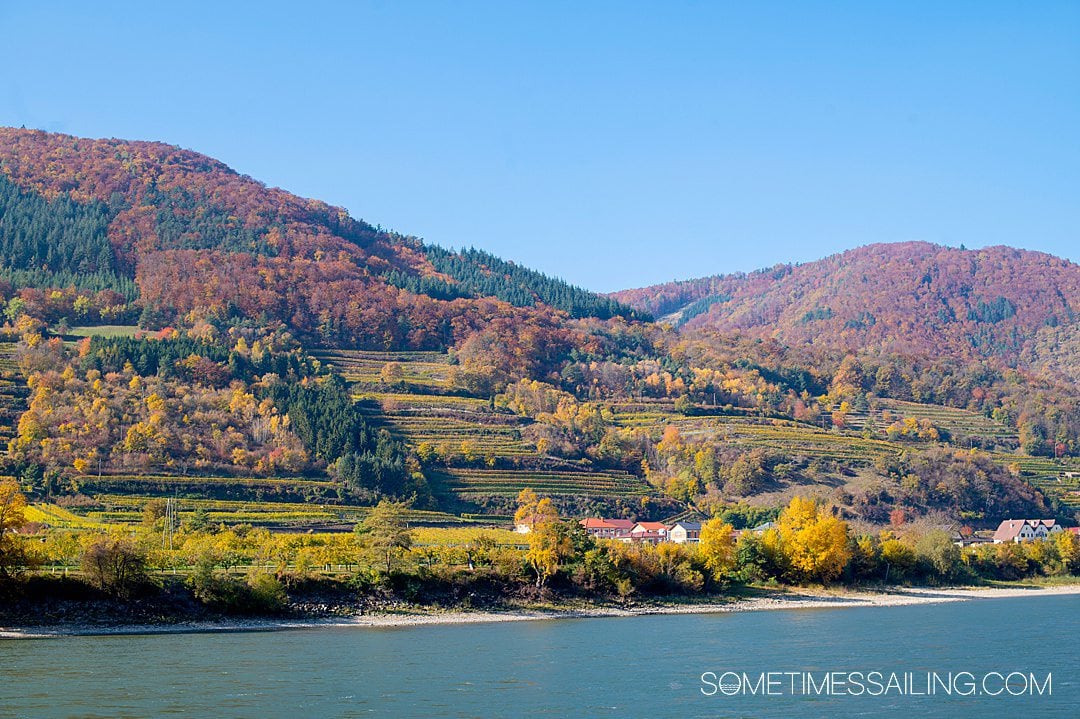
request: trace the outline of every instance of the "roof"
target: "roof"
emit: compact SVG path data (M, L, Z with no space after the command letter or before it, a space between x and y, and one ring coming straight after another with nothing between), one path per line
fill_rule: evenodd
M670 526L673 530L676 527L681 527L688 531L700 531L702 526L701 522L679 521Z
M634 527L635 531L639 529L649 532L653 532L666 531L669 527L662 522L638 522Z
M587 518L580 521L581 525L587 529L605 529L628 530L634 527L635 523L631 520L623 519Z
M1022 531L1024 527L1029 527L1033 529L1041 525L1050 529L1058 523L1053 519L1017 519L1015 520L1003 520L999 525L993 536L993 540L998 542L1014 540Z

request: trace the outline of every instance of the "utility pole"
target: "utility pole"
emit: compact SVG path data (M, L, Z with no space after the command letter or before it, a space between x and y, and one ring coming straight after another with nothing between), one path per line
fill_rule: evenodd
M163 528L162 549L173 550L173 533L175 528L176 516L176 511L175 500L169 497L166 502L165 514Z

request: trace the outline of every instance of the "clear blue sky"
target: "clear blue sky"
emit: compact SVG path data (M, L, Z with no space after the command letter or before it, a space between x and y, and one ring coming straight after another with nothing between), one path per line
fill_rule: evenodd
M954 245L1006 244L1051 252L1080 262L1080 2L655 2L293 2L52 2L0 0L5 59L0 70L0 123L97 137L160 140L207 153L264 182L348 208L352 215L447 246L474 245L598 291L812 259L869 242L920 239Z

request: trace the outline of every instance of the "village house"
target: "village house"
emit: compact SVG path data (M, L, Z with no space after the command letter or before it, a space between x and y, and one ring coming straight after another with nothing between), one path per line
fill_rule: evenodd
M661 522L639 522L634 525L625 541L644 543L656 544L664 542L668 540L668 526Z
M669 528L668 533L668 537L669 541L679 544L690 543L696 543L700 541L701 523L697 522L683 521L678 521Z
M993 543L1022 542L1043 539L1062 531L1062 527L1053 519L1031 519L1027 520L1003 520L993 535Z
M628 536L636 524L632 520L620 519L587 518L580 521L581 526L585 529L586 533L592 537L606 539L619 539Z

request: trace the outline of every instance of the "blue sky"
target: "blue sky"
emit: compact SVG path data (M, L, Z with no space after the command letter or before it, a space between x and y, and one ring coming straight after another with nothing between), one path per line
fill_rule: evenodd
M788 3L600 2L85 3L0 0L6 59L0 72L0 123L96 137L161 140L207 153L266 183L346 207L355 216L447 246L476 246L598 291L819 258L864 243L916 239L972 247L1003 243L1080 259L1080 2L961 2Z

